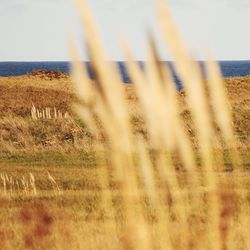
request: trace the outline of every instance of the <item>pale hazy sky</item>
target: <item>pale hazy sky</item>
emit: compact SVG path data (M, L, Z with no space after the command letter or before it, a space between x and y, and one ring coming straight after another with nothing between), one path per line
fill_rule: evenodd
M67 41L67 33L71 32L81 46L81 37L82 31L72 0L0 0L0 61L21 60L29 61L42 60L69 60ZM246 59L250 60L250 34L249 30L250 22L250 0L168 0L171 10L187 44L195 56L201 59L205 49L210 48L217 59L224 60ZM146 32L149 28L153 28L157 34L154 0L89 0L89 4L97 21L98 27L101 32L107 50L113 59L118 60L123 59L119 44L119 40L117 34L122 33L126 36L131 44L137 59L144 59L145 49L145 37ZM167 54L161 49L164 59L169 59ZM86 58L83 52L83 58Z

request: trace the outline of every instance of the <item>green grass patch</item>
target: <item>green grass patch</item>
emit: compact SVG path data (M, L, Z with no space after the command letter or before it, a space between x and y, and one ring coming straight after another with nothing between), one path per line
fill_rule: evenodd
M0 152L0 166L12 165L27 166L44 166L48 165L59 166L66 166L71 167L77 166L81 167L90 168L96 167L96 156L94 152L79 151L66 153L65 152L49 151L44 151L36 153L18 152L13 152L15 153L7 152Z

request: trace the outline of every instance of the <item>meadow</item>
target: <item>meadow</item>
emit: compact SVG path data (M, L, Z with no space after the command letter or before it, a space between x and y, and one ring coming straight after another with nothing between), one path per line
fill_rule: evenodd
M176 68L184 83L184 89L180 93L175 90L170 71L159 63L159 57L153 39L148 41L148 63L145 73L138 68L126 42L123 46L124 52L133 81L131 85L120 84L116 69L105 61L106 56L88 8L79 0L80 15L87 33L86 39L87 49L97 77L95 81L89 80L78 56L77 49L71 44L72 76L49 72L39 72L23 76L0 78L0 249L250 249L248 230L250 223L250 196L249 115L250 77L222 79L217 65L210 59L207 64L208 79L204 82L198 68L189 55L176 29L166 6L158 5L159 21L163 36L176 61Z

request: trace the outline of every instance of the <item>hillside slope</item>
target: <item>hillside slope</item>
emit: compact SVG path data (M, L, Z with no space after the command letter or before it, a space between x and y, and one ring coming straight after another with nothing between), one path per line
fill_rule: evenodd
M0 142L1 150L26 149L34 151L36 149L40 150L42 148L48 150L66 148L72 147L72 142L74 147L84 147L89 138L85 128L75 119L62 122L53 120L47 121L32 121L31 116L31 109L33 105L40 110L44 109L48 107L52 109L55 108L63 113L67 112L72 114L72 104L75 99L74 88L70 77L48 78L42 77L38 75L28 75L16 77L0 77L0 133L1 137ZM246 77L226 79L226 86L233 113L234 121L234 128L238 138L240 150L247 155L247 162L250 148L249 138L250 132L250 76ZM136 105L136 96L132 85L125 85L129 102L134 108ZM144 132L141 120L135 116L135 123L136 131ZM181 107L186 111L185 102L185 94L180 94L180 99L185 104ZM134 110L138 111L138 107Z

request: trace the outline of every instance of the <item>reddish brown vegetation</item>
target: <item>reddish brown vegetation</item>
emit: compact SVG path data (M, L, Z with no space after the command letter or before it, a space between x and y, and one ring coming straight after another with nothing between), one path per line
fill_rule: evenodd
M25 206L21 209L19 218L23 228L22 233L23 231L23 238L24 244L26 248L35 249L39 246L39 249L48 249L49 245L48 244L48 238L52 232L52 227L54 222L53 218L47 211L43 204L39 203L31 205Z
M64 79L69 77L70 76L65 73L60 71L44 70L38 70L34 71L28 74L28 76L32 76L41 78L42 79L51 80L60 79Z
M65 92L51 89L41 91L41 89L33 87L8 86L7 86L0 86L0 116L14 115L23 116L23 117L30 116L31 108L33 104L38 108L42 109L48 107L54 108L55 107L63 112L68 111L73 100L73 95Z
M234 215L237 211L237 194L235 193L233 188L228 186L225 186L221 188L219 195L221 207L220 220L220 225L219 223L221 237L222 247L223 250L227 250L227 244L230 231L230 223L233 218Z

